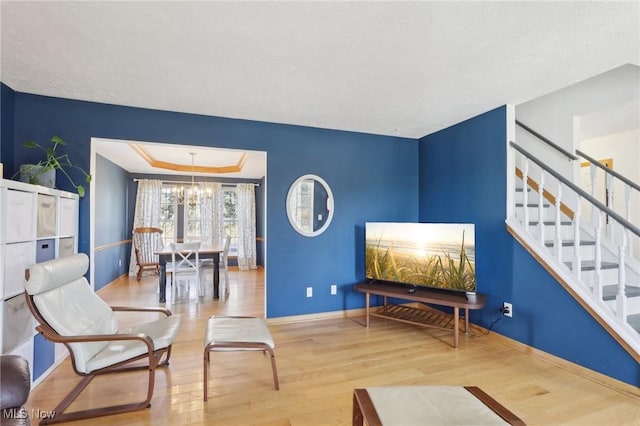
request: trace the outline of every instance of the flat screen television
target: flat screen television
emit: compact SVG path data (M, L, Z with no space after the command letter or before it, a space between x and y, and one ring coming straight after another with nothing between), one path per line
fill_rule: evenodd
M369 222L365 223L365 264L366 278L371 281L380 281L415 286L474 293L476 289L475 258L475 228L473 224L424 223Z

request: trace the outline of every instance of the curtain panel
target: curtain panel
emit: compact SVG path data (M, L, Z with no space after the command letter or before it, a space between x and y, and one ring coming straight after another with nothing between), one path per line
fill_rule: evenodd
M160 207L162 192L162 181L157 180L139 179L138 186L133 225L133 229L140 227L160 227L160 215L161 211ZM129 276L136 276L137 267L135 253L135 249L132 243L130 261Z
M256 223L255 188L254 184L238 184L236 188L237 194L237 211L238 233L237 256L239 270L257 269L256 230Z
M222 184L218 182L206 182L201 184L204 191L211 194L211 197L207 197L200 205L202 236L207 239L202 241L210 244L223 245L224 239L224 223L223 219L224 205L224 198L222 188Z

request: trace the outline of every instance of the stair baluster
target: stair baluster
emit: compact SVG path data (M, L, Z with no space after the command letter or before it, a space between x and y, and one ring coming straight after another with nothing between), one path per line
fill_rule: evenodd
M594 281L594 286L592 290L598 300L602 300L602 272L601 270L602 254L601 246L602 242L602 222L601 218L602 214L599 210L594 208L594 211L596 211L596 215L594 223L595 225L595 253L594 266L595 270Z
M556 198L555 207L555 256L558 261L562 262L562 244L561 221L561 211L560 209L562 193L562 187L561 182L558 182L557 194Z
M545 184L544 180L545 174L541 169L540 178L538 193L538 224L539 240L543 245L545 240L544 235L545 228L544 217L544 190ZM556 228L556 233L558 230Z
M618 285L616 297L616 314L618 318L624 322L626 322L627 314L627 304L625 292L626 284L625 259L625 255L627 243L627 237L625 231L622 234L622 243L619 247L619 265L621 265L618 270Z
M523 194L524 216L524 226L527 232L530 232L529 228L530 226L530 219L529 210L527 207L529 202L528 189L528 183L529 161L525 157L524 161L523 172Z
M572 270L578 281L578 282L582 282L581 254L580 249L581 242L580 235L580 224L582 215L582 211L581 202L579 201L576 206L574 217L573 240L573 244L574 254L573 259Z

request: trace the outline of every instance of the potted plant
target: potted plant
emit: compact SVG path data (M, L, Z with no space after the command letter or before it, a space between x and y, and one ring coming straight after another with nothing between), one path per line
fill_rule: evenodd
M52 146L48 147L43 146L34 141L27 141L21 145L27 148L36 148L42 150L45 154L46 159L41 161L36 164L30 164L22 165L16 175L20 173L20 180L27 183L38 184L52 188L55 186L55 176L56 170L59 170L71 183L81 198L85 195L85 189L83 185L76 184L69 174L67 169L79 169L84 175L87 183L91 182L91 175L78 166L72 164L67 153L64 154L57 152L58 147L66 145L66 142L58 136L53 136L51 139Z

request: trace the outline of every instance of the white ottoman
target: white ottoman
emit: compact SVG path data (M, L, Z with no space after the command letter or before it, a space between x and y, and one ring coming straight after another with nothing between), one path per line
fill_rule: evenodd
M497 425L524 425L523 421L487 394L477 387L439 386L391 386L387 387L372 387L364 389L355 389L353 400L353 425L362 426L364 422L369 426L395 426L434 425L442 426L467 425L482 426Z
M273 339L265 322L262 318L250 317L228 316L213 316L207 320L205 335L204 362L204 401L208 400L208 374L210 362L210 353L213 351L235 351L258 350L270 353L275 389L279 391L279 385L275 360L275 355L273 350L275 346Z

